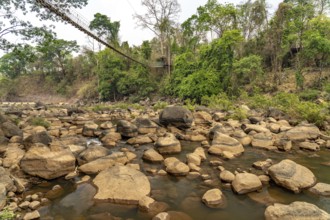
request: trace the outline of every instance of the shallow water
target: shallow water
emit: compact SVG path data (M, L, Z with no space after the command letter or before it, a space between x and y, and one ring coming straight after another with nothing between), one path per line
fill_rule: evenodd
M262 192L258 193L252 193L248 195L238 195L233 193L231 189L222 184L218 177L220 171L211 166L208 161L221 158L208 155L208 160L202 163L202 174L209 174L210 180L205 182L200 178L194 180L190 180L185 177L161 176L154 176L147 170L154 169L160 170L163 166L143 162L141 158L144 150L153 146L149 145L142 146L136 149L123 143L121 147L126 147L134 151L138 156L133 163L139 163L142 171L148 176L151 184L151 197L160 202L165 202L170 206L170 210L181 211L186 213L196 220L205 219L209 220L228 219L263 219L266 204L277 202L288 204L294 201L304 201L312 203L330 213L330 198L315 196L306 191L299 194L295 194L272 183L268 186L264 186ZM40 211L43 218L47 216L53 219L86 219L93 214L108 212L115 216L142 220L152 218L139 212L135 206L125 206L108 203L95 203L92 199L97 190L89 183L75 187L73 183L61 180L55 180L48 186L37 186L30 192L42 191L44 192L50 189L54 184L58 184L65 188L65 194L52 202L49 206L41 208ZM252 168L252 164L259 160L271 159L275 162L279 162L283 159L290 159L311 169L317 178L319 182L330 183L330 167L321 164L330 161L330 150L322 150L316 153L299 151L291 153L277 152L273 152L246 147L244 154L234 160L226 161L222 161L225 168L233 172L238 168L242 170L247 170L251 169L254 174L262 171L257 171ZM212 209L205 206L201 201L203 195L207 190L212 188L221 188L227 199L227 208L223 209ZM201 145L197 143L182 142L183 149L181 155L173 155L185 162L185 155ZM113 151L119 151L118 147L113 149Z

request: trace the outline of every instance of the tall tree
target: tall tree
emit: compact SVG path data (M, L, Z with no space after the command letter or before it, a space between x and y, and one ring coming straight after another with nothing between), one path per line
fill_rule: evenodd
M98 13L97 12L94 16L94 18L90 23L89 27L97 32L98 36L104 38L109 42L117 46L119 45L119 36L120 22L118 21L111 22L111 19L105 15Z
M178 18L179 12L181 11L180 6L177 0L142 0L142 5L146 9L146 13L142 15L136 14L134 16L137 21L137 24L142 27L150 30L159 38L160 46L160 51L162 56L166 56L169 64L171 60L171 53L170 49L171 39L170 39L172 28Z
M37 27L28 20L24 15L34 13L40 20L44 20L49 19L57 22L58 18L53 14L48 12L48 10L41 7L38 1L32 0L2 0L0 4L0 48L2 50L8 50L12 47L16 45L16 43L11 41L12 35L16 35L22 37L24 41L33 40L37 36L43 36L45 27ZM88 0L65 0L61 1L56 1L56 5L63 10L67 10L71 7L77 8L81 8L87 4ZM19 17L16 15L19 14Z

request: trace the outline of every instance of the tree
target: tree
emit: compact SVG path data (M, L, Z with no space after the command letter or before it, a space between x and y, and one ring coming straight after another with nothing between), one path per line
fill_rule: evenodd
M119 36L120 22L118 21L111 22L111 19L105 15L99 14L101 13L96 13L93 20L91 21L89 26L91 30L95 30L97 33L99 37L104 38L109 42L117 46L119 45Z
M181 11L180 6L177 0L142 0L142 5L146 8L146 13L143 15L135 14L134 16L137 21L137 24L143 28L146 28L152 31L159 39L161 56L166 56L169 64L171 63L171 50L170 52L171 39L170 39L172 28L175 22L178 18L179 12Z
M142 46L141 44L141 49L143 56L144 59L149 60L151 58L152 50L151 46L149 41L143 41Z
M23 74L26 74L30 72L29 69L29 64L30 64L35 61L37 57L36 58L35 50L32 46L26 45L21 45L17 46L9 53L0 58L0 74L1 74L12 79L13 79Z
M67 41L62 39L58 39L54 36L50 34L43 41L38 44L36 48L40 55L40 59L43 63L42 68L44 73L49 74L54 74L53 77L59 81L63 79L67 76L68 71L67 70L68 59L72 52L78 52L79 47L75 41Z
M2 0L0 6L0 16L1 20L0 25L0 50L8 50L17 44L14 42L10 41L12 35L20 36L25 42L31 40L44 35L44 31L47 27L38 27L34 26L31 22L26 19L24 21L24 16L20 15L19 18L15 15L20 14L26 15L28 13L35 13L40 20L44 20L49 19L55 21L59 20L53 13L49 13L49 11L40 6L38 2L34 0ZM56 5L63 10L67 10L71 7L77 8L81 8L86 5L88 0L65 0L61 1L57 1Z

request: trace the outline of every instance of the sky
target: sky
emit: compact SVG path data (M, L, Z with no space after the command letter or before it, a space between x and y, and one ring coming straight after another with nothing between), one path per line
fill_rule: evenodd
M91 21L94 14L99 13L107 15L113 21L120 21L120 33L119 33L121 42L128 41L130 45L140 45L143 40L151 40L154 36L152 32L146 29L143 30L136 25L136 20L132 19L134 14L144 14L144 9L141 4L141 0L89 0L88 5L82 9L77 10L86 20ZM69 24L65 24L61 22L56 22L54 30L59 38L67 40L76 40L79 45L88 45L87 36ZM195 14L198 7L206 4L207 0L177 0L181 6L181 11L179 19L181 23L194 14ZM40 21L32 15L28 14L26 19L29 19L34 25L50 24L50 22ZM282 0L269 0L267 1L272 11L274 10ZM242 2L242 0L218 0L219 3L231 3L238 4Z

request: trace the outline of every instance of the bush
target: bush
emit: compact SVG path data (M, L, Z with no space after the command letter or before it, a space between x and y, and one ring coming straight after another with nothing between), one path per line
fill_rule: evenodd
M247 118L248 116L247 111L241 108L235 108L232 114L231 114L226 118L231 119L238 120L240 121Z
M47 129L50 125L50 123L44 119L40 117L36 117L29 120L29 121L31 125L36 126L41 126L46 128Z
M307 89L309 90L304 90L304 91L299 93L299 96L300 100L305 101L315 101L318 97L320 93L318 90L317 90Z
M187 99L196 100L196 102L200 102L201 101L201 97L206 96L211 96L217 94L221 91L220 84L218 78L217 73L213 71L203 70L204 69L194 72L194 73L183 79L182 83L179 86L179 96L184 99Z
M157 101L153 106L154 111L160 110L163 109L168 106L168 103L167 102Z
M0 220L8 220L15 219L15 215L16 216L13 211L9 210L5 208L6 209L3 209L0 213Z
M229 98L225 93L221 93L217 95L207 96L203 96L201 100L201 104L209 107L210 108L227 111L233 109L233 107L234 107L232 102Z

